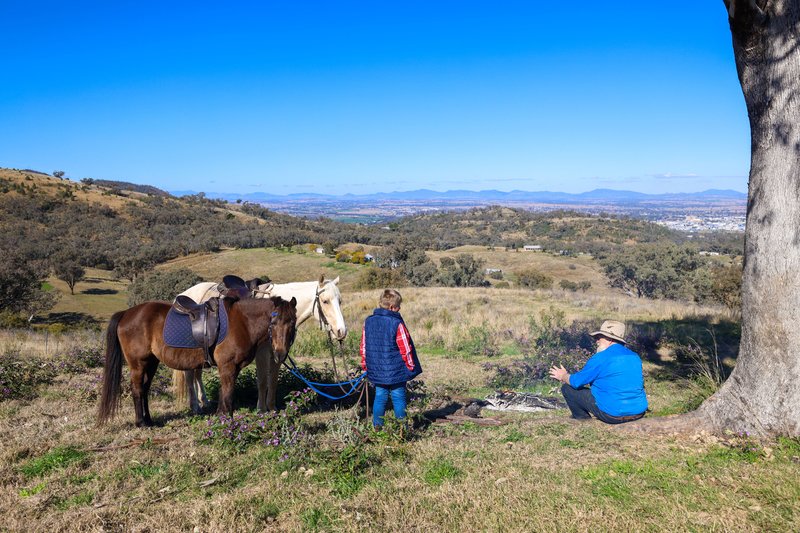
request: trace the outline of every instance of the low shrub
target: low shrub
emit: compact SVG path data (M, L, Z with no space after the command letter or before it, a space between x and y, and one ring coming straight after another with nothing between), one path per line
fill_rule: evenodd
M456 347L459 352L463 352L469 355L477 356L491 357L500 354L499 344L496 333L485 321L481 325L471 327L467 330L466 335L460 338Z
M562 279L559 284L559 285L562 289L567 290L574 292L578 290L578 284L574 282L567 280Z
M591 351L579 350L555 352L517 360L504 364L487 362L482 365L483 370L492 373L486 382L488 386L495 389L518 389L534 387L549 377L549 369L554 366L563 365L571 374L581 369L591 355Z
M63 354L54 358L54 363L58 371L62 373L82 373L89 369L98 368L104 366L104 354L101 347L95 347L77 346L70 349Z
M278 447L292 447L299 443L305 435L305 428L302 422L301 415L314 400L313 393L307 389L302 391L296 391L287 395L285 408L279 412L257 413L241 411L235 412L233 416L217 415L209 418L200 440L207 443L215 444L238 451L243 451L249 447L255 445Z
M258 398L258 385L255 364L251 364L239 374L234 392L234 403L255 406ZM276 395L278 406L281 406L281 399L293 393L304 390L307 386L304 382L286 370L281 368L278 379L278 385ZM306 364L297 368L300 374L310 381L321 383L334 383L333 371L327 365L321 370ZM220 389L219 375L215 372L208 372L203 382L209 399L213 401L218 401ZM340 390L336 387L336 391Z
M24 328L28 326L27 320L19 313L13 312L9 310L0 311L0 328L7 329Z
M590 329L587 324L575 321L567 326L564 312L554 308L541 311L539 318L529 316L529 327L525 334L516 337L512 331L506 332L511 336L523 355L522 359L506 364L497 364L487 363L483 365L483 370L493 373L486 384L497 389L512 389L532 387L548 377L550 367L563 365L570 373L579 370L593 353L594 341L588 333Z
M345 498L355 495L367 482L369 473L372 467L380 463L380 458L369 448L357 445L348 445L339 452L328 461L329 472L326 477L331 485L332 492L338 496Z
M47 361L34 357L24 357L17 352L8 352L0 356L0 401L11 399L30 399L36 397L39 386L52 383L58 371L52 361Z

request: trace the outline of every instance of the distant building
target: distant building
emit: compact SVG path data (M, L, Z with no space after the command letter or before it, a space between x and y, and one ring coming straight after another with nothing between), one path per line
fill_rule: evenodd
M315 253L322 254L326 253L323 247L316 247L315 249Z
M720 254L719 252L709 251L698 251L699 255L704 256L719 256Z
M540 252L543 251L543 247L540 245L524 245L523 249L526 251Z
M496 268L486 268L485 270L485 274L488 275L495 273L502 273L502 269Z
M374 257L370 254L365 254L364 258L366 262L372 262L374 259Z

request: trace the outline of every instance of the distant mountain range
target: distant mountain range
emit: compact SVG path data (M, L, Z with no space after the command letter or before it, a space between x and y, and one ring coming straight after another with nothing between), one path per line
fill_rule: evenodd
M609 203L628 203L707 201L746 201L747 194L732 190L709 189L703 192L650 194L624 190L598 189L578 194L544 191L535 192L516 190L508 192L493 190L472 191L466 190L451 190L442 192L425 189L411 191L382 193L362 195L347 194L343 195L329 195L309 193L300 193L285 195L276 195L265 193L236 194L230 193L205 193L206 197L221 199L233 202L239 200L260 203L296 203L303 202L326 203L357 203L389 201L394 202L468 202L535 203L574 204ZM169 191L176 196L198 194L193 191Z

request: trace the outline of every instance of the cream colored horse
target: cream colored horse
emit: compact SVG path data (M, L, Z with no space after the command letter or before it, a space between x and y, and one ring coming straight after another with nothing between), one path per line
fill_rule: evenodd
M333 339L342 340L347 336L347 330L341 308L341 295L337 285L340 279L326 280L322 275L318 281L259 285L253 297L262 298L277 296L290 301L293 296L297 301L297 326L313 316L321 328L327 331ZM259 411L275 410L277 383L280 367L273 356L268 342L255 355L258 385L258 400L257 407ZM188 392L190 408L198 414L208 403L202 381L202 369L190 371L173 371L173 386L180 400ZM200 303L220 295L215 282L202 282L181 293Z

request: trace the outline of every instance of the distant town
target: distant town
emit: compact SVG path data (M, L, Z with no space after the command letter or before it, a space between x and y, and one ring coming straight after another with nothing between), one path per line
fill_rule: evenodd
M539 202L488 200L429 199L413 200L391 199L365 201L350 199L281 199L273 198L258 203L279 212L313 219L323 217L345 222L367 224L387 223L396 218L424 213L462 210L497 205L528 210L545 212L559 210L567 210L596 215L626 216L648 220L675 230L690 233L696 232L721 231L744 232L747 200L743 198L722 198L700 201L689 199L667 199L638 202L630 201L605 201Z

